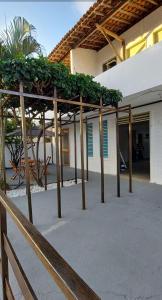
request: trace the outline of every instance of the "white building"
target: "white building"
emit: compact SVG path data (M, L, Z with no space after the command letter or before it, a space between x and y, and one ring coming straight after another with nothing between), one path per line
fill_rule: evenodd
M155 0L127 1L110 1L98 0L63 39L61 41L50 54L49 58L54 61L63 61L70 66L72 74L78 72L93 75L97 81L109 88L118 89L123 93L123 102L119 105L131 104L133 116L133 172L149 178L151 182L162 184L162 5L162 1ZM104 159L105 173L112 174L116 174L116 138L115 117L113 114L108 116L104 116ZM89 155L89 170L100 172L99 136L98 131L98 119L92 119L88 121L89 125L88 149ZM120 148L122 155L127 164L128 158L128 129L127 120L123 119L121 114L120 137ZM73 168L74 164L74 145L73 124L68 126L67 133L66 145L69 155L66 159ZM78 168L80 165L80 158L78 154ZM77 145L79 146L79 131ZM101 27L95 27L99 23Z

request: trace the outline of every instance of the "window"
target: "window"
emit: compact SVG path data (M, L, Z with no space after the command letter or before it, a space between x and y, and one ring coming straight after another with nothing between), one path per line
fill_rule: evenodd
M104 120L103 123L103 154L104 158L108 158L108 124L107 120Z
M88 148L88 157L93 157L93 124L91 123L90 122L87 126L88 142L87 140L88 144L87 142L88 146L87 144Z
M103 64L103 72L107 71L107 70L112 68L113 67L117 64L117 60L115 56L114 58L113 58L110 60L109 60Z
M144 38L143 40L135 44L129 48L127 50L127 56L128 58L133 56L139 53L145 49L146 49L146 41Z
M154 43L158 43L158 42L162 41L162 29L161 27L158 31L154 32Z

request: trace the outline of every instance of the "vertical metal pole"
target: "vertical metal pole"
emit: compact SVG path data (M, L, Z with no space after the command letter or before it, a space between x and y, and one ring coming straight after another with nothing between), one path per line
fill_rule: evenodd
M132 117L131 104L129 107L129 192L132 193Z
M101 203L102 203L106 202L104 200L104 166L103 149L103 123L102 106L102 100L101 98L100 103L101 108L99 110L99 127L100 143L100 157L101 173Z
M86 208L85 192L85 188L84 171L84 141L83 124L83 108L81 104L80 107L80 144L81 160L81 171L82 187L82 209L85 210ZM80 98L80 103L82 103L82 95Z
M60 161L59 154L59 145L58 128L58 115L57 100L56 102L57 96L56 89L55 87L54 94L54 99L53 103L54 107L54 119L55 137L56 159L56 163L57 181L57 204L58 214L58 218L61 218L61 197L60 180L60 166L59 159Z
M75 182L77 185L77 148L76 133L76 116L74 112L74 157L75 171Z
M1 120L0 118L1 126L1 151L2 167L2 176L4 184L4 191L6 194L6 175L5 160L5 131L4 120L3 109L1 106Z
M9 278L8 261L8 260L4 247L4 234L6 237L7 233L7 224L6 215L6 211L2 204L0 204L0 221L1 239L1 263L2 281L2 286L3 296L3 300L8 300L7 294L6 291L6 280L8 283Z
M46 143L45 128L45 114L43 111L43 141L44 155L44 182L45 192L47 189L47 175L46 160Z
M86 118L86 179L88 182L89 178L89 171L88 156L88 129L87 116Z
M62 133L61 118L61 110L60 112L60 118L59 116L60 122L60 164L61 178L61 185L63 188L63 182L64 180L63 175L64 177L63 170L63 155L62 151L63 153L62 148Z
M28 155L27 144L26 127L25 109L24 98L23 96L20 96L20 103L21 117L22 135L23 143L24 147L25 165L25 170L26 188L26 192L28 200L28 207L29 219L31 223L33 223L32 206L31 198L30 183L30 175L29 168ZM24 84L20 83L20 93L23 93L23 85Z
M52 165L54 163L53 154L53 138L51 138L51 153L52 161Z
M117 161L117 197L120 197L120 151L119 136L119 116L118 105L117 103L116 110L116 151L117 159L116 157Z

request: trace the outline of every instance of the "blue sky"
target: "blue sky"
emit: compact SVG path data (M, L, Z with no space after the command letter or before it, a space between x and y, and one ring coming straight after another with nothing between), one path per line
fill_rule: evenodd
M9 23L15 16L23 16L31 23L36 27L37 31L37 38L39 42L45 47L45 52L48 56L48 54L73 25L77 22L84 12L92 5L94 0L90 1L82 0L84 1L60 1L46 2L48 1L40 2L0 2L0 30L3 30L5 23Z

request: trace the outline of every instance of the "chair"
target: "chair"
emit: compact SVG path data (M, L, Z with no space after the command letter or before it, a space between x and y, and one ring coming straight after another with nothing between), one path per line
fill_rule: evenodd
M15 174L10 178L13 180L15 180L19 175L23 180L24 176L24 169L22 167L16 166L16 164L12 161L11 160L9 161L13 171Z

